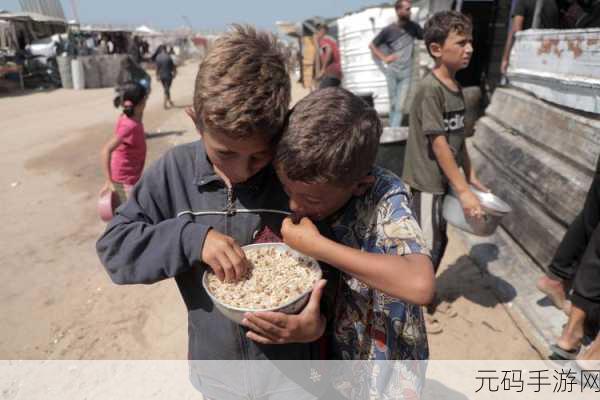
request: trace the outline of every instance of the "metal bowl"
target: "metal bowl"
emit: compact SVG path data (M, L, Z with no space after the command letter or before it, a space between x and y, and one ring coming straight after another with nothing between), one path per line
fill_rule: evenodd
M491 193L482 192L472 187L471 191L478 197L481 203L484 214L480 217L465 216L462 206L456 194L452 191L444 197L443 206L443 216L446 221L452 225L462 230L477 236L489 236L494 233L503 217L511 212L512 208L505 202L497 196Z
M300 312L307 303L311 292L312 292L312 287L293 299L278 307L263 309L240 308L228 305L221 302L208 290L207 279L209 271L208 270L203 273L202 283L203 287L217 309L226 317L236 323L240 324L244 317L245 312L274 311L289 314L295 314ZM257 244L247 245L242 247L243 250L266 248L272 248L279 252L289 251L293 256L305 258L306 260L318 269L317 281L321 279L322 275L322 271L317 261L314 259L298 252L283 243L261 243Z

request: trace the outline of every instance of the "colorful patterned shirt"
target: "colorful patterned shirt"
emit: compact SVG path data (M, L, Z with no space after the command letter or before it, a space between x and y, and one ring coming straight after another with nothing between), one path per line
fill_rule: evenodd
M392 297L368 286L352 276L342 273L336 306L333 339L334 358L350 360L427 360L429 355L427 338L421 306L408 303ZM376 179L370 190L362 196L354 197L332 224L334 239L340 243L370 253L397 255L420 254L429 255L422 233L409 208L409 190L397 176L386 170L375 167L372 174Z

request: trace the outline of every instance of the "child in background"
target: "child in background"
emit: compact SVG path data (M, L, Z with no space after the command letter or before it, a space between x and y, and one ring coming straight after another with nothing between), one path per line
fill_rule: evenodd
M143 114L146 105L147 95L146 89L138 83L129 83L123 87L122 104L123 112L119 117L115 131L115 135L103 146L101 153L102 166L106 179L105 183L101 191L101 195L109 191L116 192L119 197L120 203L124 203L128 197L132 187L141 178L146 156L146 145L144 127L142 122Z
M424 39L428 52L435 62L432 72L421 81L416 91L410 113L409 126L409 135L404 166L403 179L411 188L413 196L412 209L426 237L431 244L431 252L434 271L438 270L448 242L447 231L447 223L442 214L443 199L452 189L461 202L465 215L473 217L482 217L481 203L470 187L483 191L490 191L479 182L472 166L466 144L465 123L465 103L460 85L455 78L457 72L467 67L473 54L472 39L472 23L468 17L456 11L444 11L435 14L427 22L424 29ZM427 320L429 333L440 333L442 329L439 321L433 316L438 300L430 305Z
M465 105L461 87L454 77L458 71L467 67L473 54L472 39L472 25L468 17L456 11L446 11L437 13L427 21L424 31L424 38L428 51L435 61L435 66L432 72L424 78L419 85L414 98L410 114L410 124L404 168L403 179L411 188L414 196L413 211L423 230L432 232L432 260L436 273L447 246L447 225L442 216L442 207L443 197L452 189L458 196L466 215L480 216L482 212L480 201L470 189L470 185L482 191L489 191L477 179L467 150L464 125ZM425 197L428 193L432 199L430 207L425 209ZM430 224L425 223L427 214L431 214Z

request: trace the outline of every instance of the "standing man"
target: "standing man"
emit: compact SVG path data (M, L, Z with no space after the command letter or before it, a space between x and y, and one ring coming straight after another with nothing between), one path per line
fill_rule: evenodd
M337 87L341 85L341 80L342 76L339 47L335 39L328 35L328 26L324 23L319 23L316 27L315 37L316 45L319 50L315 62L315 78L319 83L319 89L330 87Z
M515 6L512 16L511 30L509 32L503 55L501 66L502 75L506 75L509 63L511 49L513 45L516 32L532 28L541 29L556 29L560 28L560 14L556 0L518 0ZM533 27L533 24L536 11L536 1L542 2L539 14L539 26Z
M170 88L173 80L177 73L175 64L174 64L173 60L167 51L166 46L161 45L156 53L158 53L155 59L157 77L164 89L164 100L163 105L165 109L174 106L170 94Z
M401 126L404 103L408 95L412 73L414 39L423 39L423 30L418 24L410 20L412 3L408 0L397 0L395 6L398 21L384 28L373 40L369 46L374 56L387 65L386 74L390 103L390 127L397 127Z

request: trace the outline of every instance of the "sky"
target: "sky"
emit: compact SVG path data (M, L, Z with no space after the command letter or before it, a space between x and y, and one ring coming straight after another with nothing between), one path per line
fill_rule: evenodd
M91 23L106 23L139 25L145 24L156 29L173 29L186 25L183 16L187 17L194 29L199 31L214 30L222 30L228 25L236 22L249 23L263 29L276 30L275 21L283 20L296 22L316 16L327 17L338 17L350 11L357 10L363 7L385 3L386 0L218 0L61 0L67 19L74 19L71 3L78 3L80 22L84 24ZM20 11L19 0L0 0L0 9L7 9L11 11Z

